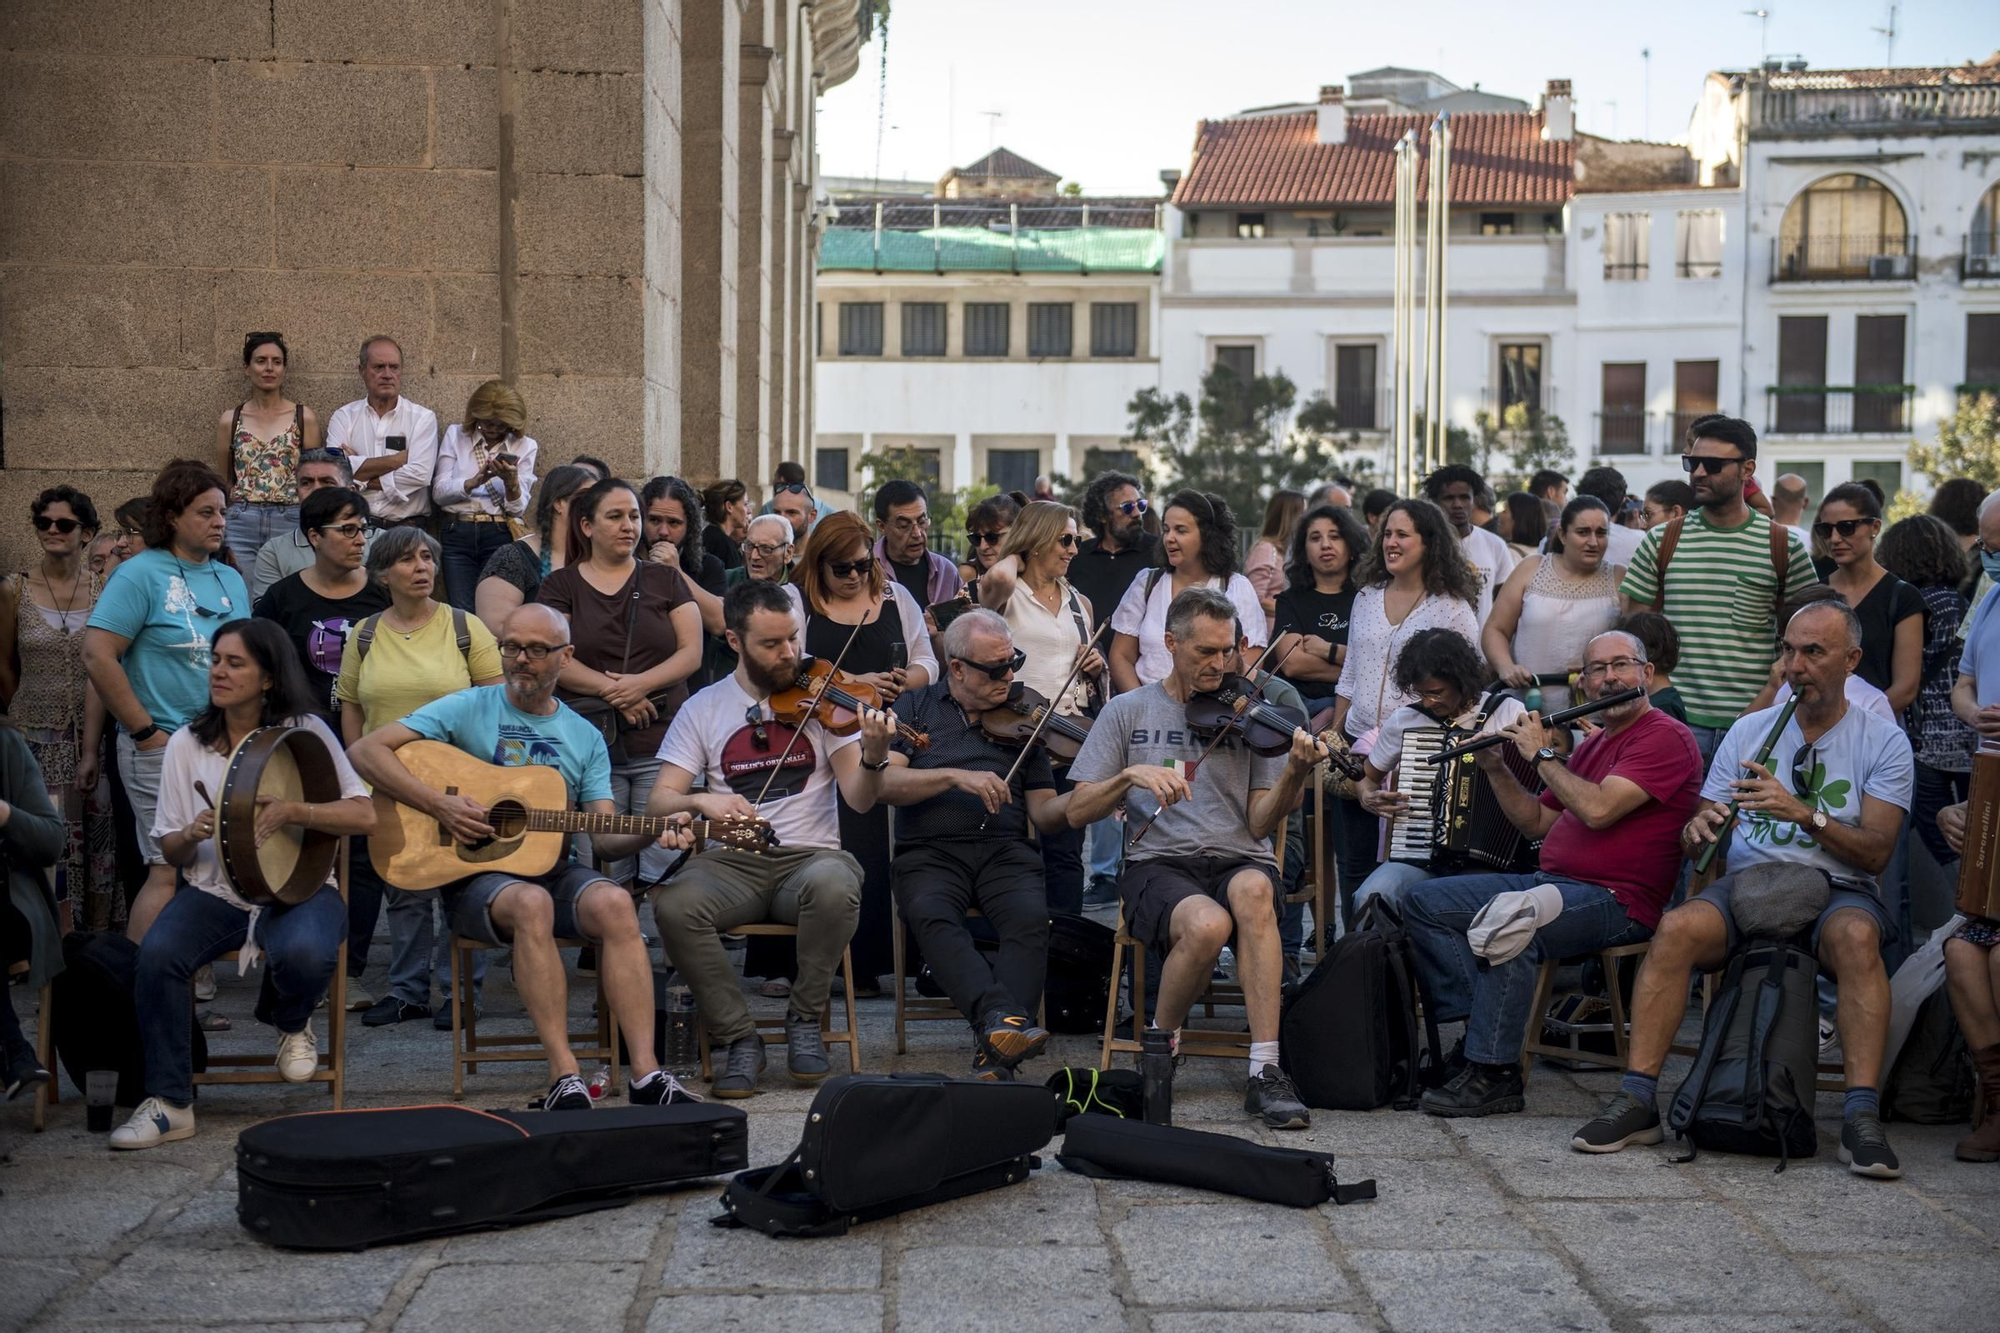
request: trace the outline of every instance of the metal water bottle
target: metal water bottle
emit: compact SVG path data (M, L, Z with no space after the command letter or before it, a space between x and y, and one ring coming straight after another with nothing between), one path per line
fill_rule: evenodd
M1174 1067L1170 1033L1150 1024L1142 1034L1139 1064L1142 1081L1143 1115L1146 1123L1165 1126L1172 1124L1172 1090Z
M664 1066L668 1074L684 1082L691 1082L699 1076L700 1058L695 1001L690 988L684 984L667 988L665 1008Z

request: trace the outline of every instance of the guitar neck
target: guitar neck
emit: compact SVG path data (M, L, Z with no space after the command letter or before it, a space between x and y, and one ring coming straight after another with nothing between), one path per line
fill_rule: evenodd
M643 835L655 838L668 827L669 816L640 816L613 814L597 814L580 811L530 809L527 813L527 826L530 831L602 834L621 836ZM696 832L706 832L707 821L695 821Z

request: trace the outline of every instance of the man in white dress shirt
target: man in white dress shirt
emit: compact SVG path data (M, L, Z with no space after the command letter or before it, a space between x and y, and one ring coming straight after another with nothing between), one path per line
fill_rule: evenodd
M1481 573L1482 584L1475 610L1478 621L1482 626L1490 613L1494 592L1518 564L1519 558L1501 537L1473 525L1474 499L1484 487L1484 480L1477 471L1463 464L1451 464L1436 469L1423 482L1423 495L1442 509L1458 537L1464 554Z
M438 423L434 412L401 396L402 356L400 345L388 335L373 335L361 345L359 367L367 396L336 409L326 425L326 446L339 448L355 461L354 484L368 496L375 518L383 524L424 520L430 509L430 488L438 450Z

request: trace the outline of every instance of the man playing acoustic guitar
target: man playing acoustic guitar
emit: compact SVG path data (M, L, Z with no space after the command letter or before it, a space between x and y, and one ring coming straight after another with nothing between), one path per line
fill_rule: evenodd
M565 859L546 875L477 874L442 889L453 932L491 944L511 943L515 984L548 1057L553 1084L542 1105L551 1110L590 1109L592 1102L568 1042L567 985L555 938L585 938L597 947L602 988L630 1051L632 1075L627 1099L634 1104L660 1104L674 1086L659 1067L654 1050L654 994L651 969L631 893L589 867ZM431 816L459 842L472 845L495 836L485 807L467 797L434 790L415 777L395 753L415 740L443 741L480 760L504 766L545 765L561 771L571 798L589 815L613 815L608 754L601 733L554 697L558 676L573 654L567 619L549 607L528 603L508 615L499 638L504 684L456 691L358 739L348 753L353 765L378 791ZM690 829L677 824L660 836L662 847L687 848L694 842ZM599 838L600 850L616 855L609 838Z

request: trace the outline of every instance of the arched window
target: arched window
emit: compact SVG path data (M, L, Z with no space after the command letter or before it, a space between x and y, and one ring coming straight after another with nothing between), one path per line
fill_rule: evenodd
M1983 193L1975 207L1966 242L1966 256L1979 273L2000 276L2000 182L1996 182Z
M1840 174L1816 182L1791 201L1781 228L1779 276L1789 278L1910 277L1909 234L1903 210L1893 193L1878 180L1857 174Z

